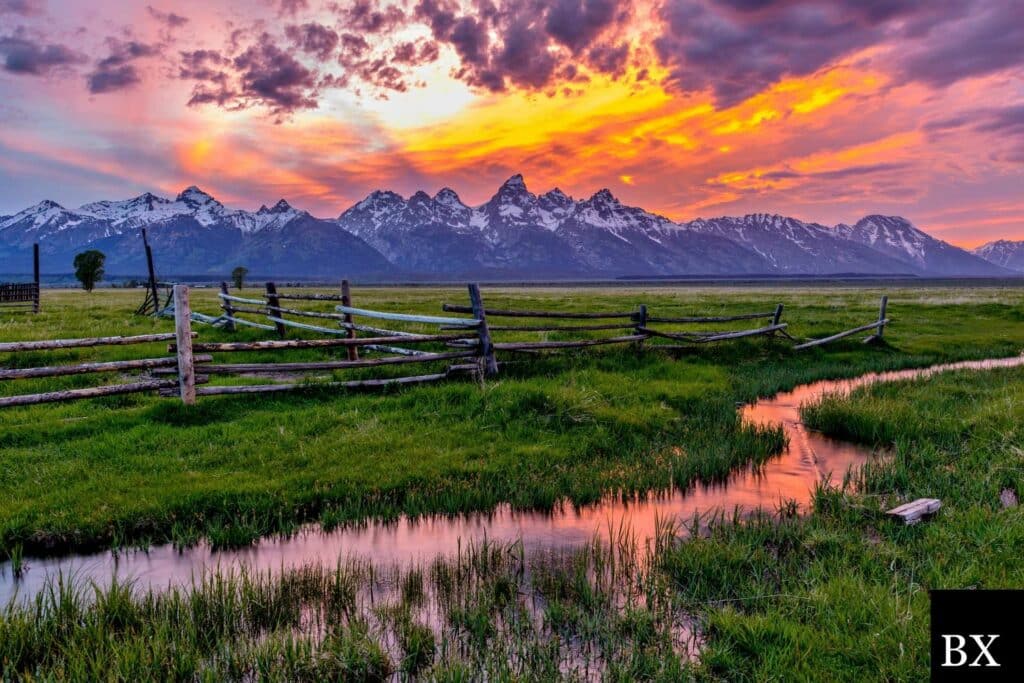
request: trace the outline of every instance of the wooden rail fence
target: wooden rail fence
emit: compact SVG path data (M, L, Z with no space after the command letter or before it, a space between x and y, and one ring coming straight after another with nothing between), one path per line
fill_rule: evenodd
M875 343L883 340L884 328L890 321L886 316L887 312L888 297L883 295L880 301L878 319L874 322L843 331L824 338L815 339L793 346L794 350L801 350L818 346L860 333L875 329L875 333L864 339L864 343Z
M223 314L214 318L192 311L187 285L173 286L174 333L0 343L0 354L167 342L170 356L33 367L0 367L0 381L85 375L142 372L143 376L127 376L122 383L0 397L0 408L120 394L155 391L161 396L176 396L189 405L202 396L283 392L313 386L351 389L374 388L437 381L468 371L482 378L499 373L499 353L533 353L619 344L640 345L649 340L700 344L759 336L792 338L781 320L783 304L768 311L712 316L654 316L645 304L634 310L585 312L487 308L478 285L467 285L469 305L442 303L442 311L467 317L428 315L354 307L349 283L344 281L338 294L278 291L274 283L267 283L265 299L234 296L223 282L218 296ZM221 342L194 341L193 321L222 323L229 331L245 326L276 333L277 339ZM305 349L345 349L344 358L269 362L235 359L238 353L285 351ZM865 331L874 331L864 342L880 342L887 324L887 296L882 297L876 321L832 335L795 344L795 351L820 346ZM339 380L334 372L431 363L442 368L417 374ZM533 340L495 340L494 336L529 332L561 334L607 332L608 336ZM678 328L682 326L764 320L749 329L708 331ZM274 381L256 384L210 384L212 377L261 378ZM319 334L322 338L287 338L288 330ZM303 304L332 305L331 310L302 309ZM654 343L651 348L681 348L668 343ZM385 355L360 357L360 350ZM265 324L242 316L262 316Z
M310 383L311 376L296 377L304 373L317 373L474 359L485 374L497 371L484 319L442 317L353 308L347 282L339 295L311 294L293 294L278 292L274 283L267 283L267 298L262 300L232 296L223 284L219 296L225 319L231 323L252 326L276 332L280 339L245 342L191 343L190 326L192 319L187 286L175 287L175 319L178 338L168 349L178 355L179 396L188 405L201 396L282 392L311 386L350 389L386 387L443 380L455 373L478 366L451 365L440 371L423 374ZM288 362L216 362L208 355L199 363L195 352L211 354L303 349L345 348L347 359ZM457 333L416 333L372 327L355 323L353 319L361 317L421 325L454 327ZM218 375L283 378L287 381L262 384L245 384L194 386L193 377L210 377ZM345 301L336 306L337 313L310 311L280 305L282 301ZM285 339L288 328L328 335L329 339ZM327 327L290 320L283 315L318 318L336 321L339 327ZM457 350L438 351L408 348L412 346L457 344ZM272 324L258 323L238 317L238 313L263 314ZM359 359L359 348L392 353L383 357ZM477 285L469 285L470 296L480 298ZM161 395L174 395L174 388L164 387ZM376 336L358 337L357 331L370 332Z
M162 368L172 368L177 375L180 367L181 357L159 357L103 362L92 362L64 365L51 365L27 368L0 368L0 380L35 379L99 373L125 373L138 370L153 371ZM83 388L64 389L45 392L0 397L0 407L20 406L114 395L155 391L175 386L178 381L151 377L133 377L120 383ZM179 340L180 333L161 333L144 335L15 342L0 343L0 354L142 344ZM207 356L199 356L200 361L212 360Z
M9 310L30 309L34 313L40 312L40 271L39 246L37 242L33 247L33 281L29 283L0 283L0 310Z

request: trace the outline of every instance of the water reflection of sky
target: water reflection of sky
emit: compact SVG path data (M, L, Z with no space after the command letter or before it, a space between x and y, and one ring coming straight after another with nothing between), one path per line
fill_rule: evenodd
M845 473L871 455L869 449L835 440L805 429L799 419L799 406L831 393L843 393L870 383L927 376L945 370L1024 366L1024 356L998 360L956 363L924 369L870 374L851 380L814 382L742 408L742 418L754 424L782 424L789 441L788 449L756 471L748 468L733 474L725 484L703 485L625 501L617 497L579 508L566 504L550 512L516 511L503 504L491 512L447 517L401 518L392 522L374 522L324 533L312 525L289 539L268 538L249 548L213 552L206 543L180 552L168 545L140 551L26 560L28 570L20 580L14 581L8 562L0 570L0 604L6 604L14 595L32 596L43 587L47 578L61 572L104 586L112 575L135 580L138 588L157 588L185 584L207 571L244 564L255 570L272 571L313 563L336 564L341 556L360 556L384 565L427 562L440 555L451 555L471 542L485 538L498 542L522 541L526 551L573 549L596 537L627 530L643 545L654 538L659 521L686 521L718 511L773 509L785 500L806 506L815 484L824 477L840 482Z

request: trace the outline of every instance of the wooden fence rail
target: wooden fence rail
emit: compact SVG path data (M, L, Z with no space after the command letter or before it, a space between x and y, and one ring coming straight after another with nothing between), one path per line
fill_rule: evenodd
M148 358L19 368L0 368L0 380L18 380L73 376L91 374L124 373L138 370L151 371L173 368L176 373L181 373L180 356L170 357ZM0 407L24 406L45 403L161 390L176 385L177 381L151 378L136 378L124 383L0 397ZM16 353L28 351L48 351L152 343L173 340L177 341L183 338L178 332L145 335L9 342L0 344L0 353ZM200 361L212 361L212 356L199 356ZM191 331L186 338L191 342Z
M340 295L279 293L274 283L268 282L265 300L231 295L223 282L218 297L223 314L216 318L191 311L188 286L173 286L174 333L12 342L0 343L0 353L54 350L166 342L172 356L20 368L0 368L0 380L30 379L92 374L143 371L150 375L124 383L14 396L0 397L0 407L151 391L193 404L198 397L282 392L311 387L365 389L438 381L467 372L489 377L499 373L498 353L534 353L617 344L640 344L653 338L696 344L778 334L789 338L781 303L772 311L714 316L656 316L643 303L633 312L573 312L495 309L486 308L479 286L468 284L470 306L442 304L443 311L473 316L465 318L372 310L352 306L351 288L345 280ZM194 342L193 320L227 321L226 330L242 324L278 333L281 339L231 342ZM217 362L213 354L281 351L344 348L348 359L335 359L265 362ZM345 381L324 377L323 373L430 363L446 363L445 370L407 376L362 378ZM796 350L818 346L865 331L875 331L865 342L880 341L887 323L887 297L882 296L877 320L827 337L796 344ZM494 341L492 332L596 332L623 329L627 334L594 338ZM767 324L743 330L705 330L655 329L653 325L709 324L764 319ZM417 326L436 326L438 333L386 329L355 322L356 318L378 319ZM271 384L209 384L211 376L270 376L279 381ZM559 319L590 322L561 324L544 322L490 326L488 317ZM281 300L333 303L333 311L304 310L293 305L281 306ZM282 338L288 329L321 334L328 338ZM285 315L333 322L338 327L297 322ZM359 358L358 348L390 354L382 357ZM264 316L268 324L238 318L239 312ZM651 348L680 348L664 344L650 344Z
M267 282L265 301L230 295L224 283L219 296L224 314L238 324L261 325L237 317L238 312L262 313L272 325L265 325L283 337L282 330L293 329L336 337L325 339L285 339L245 342L192 343L189 325L192 317L188 301L188 287L175 287L176 339L167 348L176 354L180 397L186 403L193 403L197 397L220 395L274 393L312 387L364 389L442 380L450 376L450 369L429 374L322 382L276 382L272 384L216 385L197 387L195 379L221 375L253 376L268 375L278 378L293 378L301 373L337 371L444 362L477 358L486 373L495 373L497 369L484 322L480 317L456 318L387 312L351 307L350 287L343 283L343 304L337 306L338 313L327 313L282 306L280 300L338 301L333 295L295 295L277 291L275 283ZM203 354L304 349L328 349L334 347L346 348L348 360L216 363L211 355L194 356ZM421 325L448 325L458 330L451 333L427 334L367 327L352 322L353 317L367 317ZM441 352L403 348L408 345L461 343L459 350ZM286 318L284 314L336 321L338 327L307 324ZM390 352L396 355L377 358L359 359L357 348ZM358 337L355 333L362 330L381 334L373 337ZM479 291L470 286L470 300L479 299ZM164 386L161 395L170 396L173 389ZM391 347L400 342L404 347Z
M883 339L884 328L890 321L886 316L888 296L881 296L878 319L874 322L843 331L824 338L815 339L793 346L794 350L801 350L819 346L872 329L876 332L864 340L865 343L873 343Z
M635 312L572 312L550 311L486 309L482 312L487 316L496 317L520 317L543 318L578 319L611 319L620 318L631 319L635 316ZM442 308L445 312L468 313L473 313L473 307L443 303Z

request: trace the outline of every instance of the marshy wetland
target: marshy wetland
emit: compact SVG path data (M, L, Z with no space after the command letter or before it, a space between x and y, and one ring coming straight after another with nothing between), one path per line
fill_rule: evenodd
M207 678L476 680L489 679L728 680L812 677L821 670L846 680L919 678L927 668L927 588L1024 586L1024 563L1012 549L1024 533L1019 507L1006 504L1023 490L1024 369L963 370L865 387L803 407L804 430L793 421L802 397L759 402L767 422L743 418L735 406L821 379L973 359L1017 356L1024 347L1024 294L1020 289L889 290L892 324L883 347L866 347L856 339L798 355L777 341L759 339L684 351L592 350L510 365L482 387L470 381L366 395L312 390L287 396L210 398L191 408L148 395L12 409L0 413L0 534L7 556L2 585L23 587L0 619L0 659L6 676ZM659 289L499 291L489 301L584 310L643 299L683 313L724 313L784 302L795 335L820 336L871 318L879 293L861 290ZM170 323L129 316L137 292L54 293L41 315L3 320L4 340L163 331ZM121 578L47 573L52 556L113 548L123 560ZM359 290L365 303L435 313L438 301L458 299L456 290ZM900 528L880 514L889 505L926 495L943 499L943 513L924 526ZM208 562L193 575L145 574L146 564L186 562L196 553ZM214 309L213 297L195 292L194 307ZM786 430L768 407L785 405ZM261 552L304 546L301 556ZM68 352L68 358L93 358L108 352ZM733 515L734 503L753 508L761 513ZM147 555L133 549L171 543ZM849 464L868 463L846 477ZM865 458L883 448L888 458Z

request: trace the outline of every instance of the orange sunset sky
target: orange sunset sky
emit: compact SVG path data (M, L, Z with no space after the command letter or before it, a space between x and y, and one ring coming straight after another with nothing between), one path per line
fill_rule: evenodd
M408 194L451 186L469 205L486 201L506 177L521 172L533 192L558 187L578 198L608 186L622 201L679 219L765 211L831 224L873 213L900 214L940 238L968 248L998 238L1024 239L1024 5L1014 0L845 1L791 0L561 0L537 2L431 0L331 2L312 0L94 1L0 0L0 216L47 198L69 207L97 199L124 199L148 190L170 196L195 183L229 205L252 209L282 198L319 216L332 217L377 188Z

